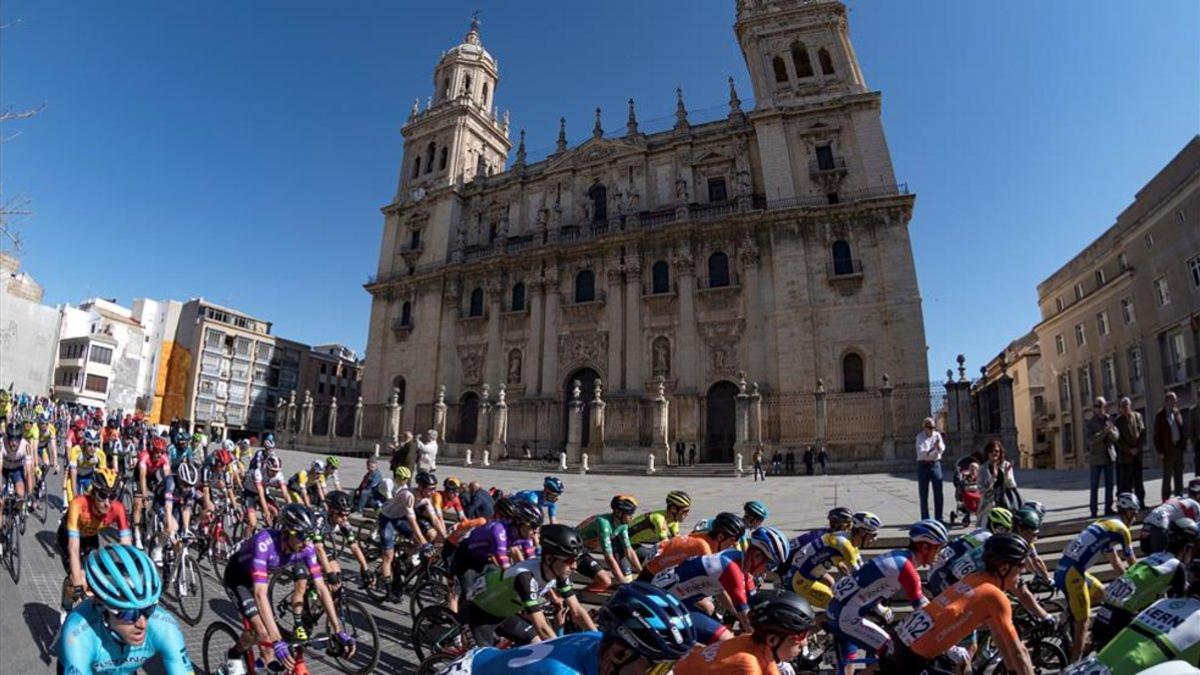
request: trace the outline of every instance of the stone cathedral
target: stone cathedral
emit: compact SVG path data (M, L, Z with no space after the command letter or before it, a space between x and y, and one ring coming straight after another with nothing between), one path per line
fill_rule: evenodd
M846 7L835 0L738 0L734 28L753 86L753 103L742 101L730 77L728 108L701 120L691 115L678 89L674 121L641 129L632 99L624 129L603 129L598 109L590 137L571 144L561 124L556 148L545 158L527 157L523 135L495 105L501 94L498 61L484 46L478 21L434 66L431 96L415 104L402 131L405 142L396 197L385 208L377 272L365 286L372 300L363 393L368 406L398 400L402 429L425 430L440 418L451 454L501 440L512 450L528 445L539 455L566 447L570 411L603 399L603 452L591 462L641 462L665 432L654 426L654 403L666 398L666 437L696 444L703 461L729 461L738 441L785 449L825 443L832 453L864 460L884 458L881 440L910 438L929 411L924 324L908 229L915 197L896 181L881 122L881 93L868 88L850 39ZM750 432L738 439L739 398L754 401ZM480 421L502 398L507 410L506 430ZM597 429L583 426L583 447Z

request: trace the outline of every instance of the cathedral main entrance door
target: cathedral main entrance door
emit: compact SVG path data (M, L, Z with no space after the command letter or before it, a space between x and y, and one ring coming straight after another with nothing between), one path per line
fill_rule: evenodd
M589 414L590 408L587 403L593 399L594 385L600 374L590 368L583 368L576 371L566 379L564 388L563 409L563 441L565 446L569 432L569 403L572 397L573 381L578 380L580 384L580 398L584 403L581 418L582 424L581 447L586 448L589 442L590 434Z
M477 429L479 400L478 396L473 392L466 392L459 401L459 422L457 432L456 442L463 443L473 443Z
M709 389L705 399L706 406L704 460L716 462L731 462L733 458L733 450L736 440L735 403L738 387L731 382L723 381L715 384Z

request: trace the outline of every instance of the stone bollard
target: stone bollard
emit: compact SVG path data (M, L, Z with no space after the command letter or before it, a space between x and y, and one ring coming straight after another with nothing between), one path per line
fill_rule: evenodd
M486 447L482 452L482 464L485 468L490 466L490 452Z
M465 465L469 466L473 464L472 449L468 447L465 452Z
M741 477L744 475L743 462L743 457L741 453L737 453L735 456L735 477Z
M588 458L588 453L582 453L581 458L582 463L580 473L585 474L590 470Z
M559 458L559 465L561 471L565 471L568 469L567 460L567 452L561 452Z
M380 455L380 444L375 442L374 446L374 450L373 455L377 461Z
M647 476L656 473L655 464L655 456L653 452L647 454L647 466L646 470Z

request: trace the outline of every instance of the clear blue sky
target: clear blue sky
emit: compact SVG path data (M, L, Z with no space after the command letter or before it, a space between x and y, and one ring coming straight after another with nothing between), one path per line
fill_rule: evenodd
M553 145L559 115L566 115L572 143L587 137L594 107L603 107L610 131L623 125L625 100L634 96L644 119L671 114L674 86L682 86L691 109L723 104L730 73L747 99L752 94L732 29L734 0L579 3L482 1L410 2L55 2L7 0L0 23L21 22L0 32L0 100L18 108L46 104L38 117L7 126L0 161L4 193L28 195L35 213L23 226L25 267L47 288L47 302L77 302L87 297L208 297L272 321L277 334L310 343L339 342L364 349L370 299L360 286L376 264L382 217L378 211L394 194L402 144L399 130L415 97L431 94L431 72L440 52L461 40L474 7L482 9L484 45L500 60L499 106L511 109L514 129L527 128L530 149ZM882 92L885 127L898 177L919 194L911 231L922 293L932 375L944 372L958 352L966 353L972 370L1038 321L1035 285L1110 225L1140 187L1200 129L1200 5L1191 0L1011 2L853 0L850 30L869 84Z

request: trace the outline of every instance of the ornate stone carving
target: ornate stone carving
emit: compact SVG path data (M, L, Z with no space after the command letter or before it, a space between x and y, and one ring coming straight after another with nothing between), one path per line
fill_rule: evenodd
M514 349L509 352L508 358L507 375L507 382L516 384L521 382L522 356L520 349Z
M702 312L737 312L740 306L741 292L741 286L726 286L722 287L700 289L696 295L697 305Z
M700 324L701 332L708 349L709 361L709 369L712 374L732 374L738 371L738 357L740 338L744 331L744 320L737 320L705 322Z
M486 315L478 317L463 317L458 320L458 329L460 337L470 340L476 340L481 339L486 335L488 319Z
M652 373L659 378L660 382L665 378L670 376L670 344L669 339L663 336L659 336L653 340L651 351L652 353Z
M569 370L582 365L591 365L595 367L601 367L607 363L608 347L608 334L604 332L590 332L588 333L567 334L559 336L558 361Z
M482 372L487 350L487 344L480 344L476 345L460 345L457 350L460 359L463 383L469 385L476 385L480 383L482 378Z

